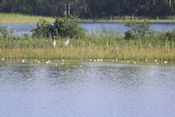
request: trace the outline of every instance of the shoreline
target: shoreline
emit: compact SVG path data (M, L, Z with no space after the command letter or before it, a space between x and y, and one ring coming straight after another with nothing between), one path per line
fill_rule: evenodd
M160 20L154 19L156 20L152 19L145 19L137 20L139 19L134 20L135 19L128 20L116 19L110 20L112 19L80 19L79 23L126 23L132 20L137 21L135 22L141 23L139 22L144 22L144 20L146 20L150 23L171 23L169 24L174 23L175 23L175 19L173 20L168 20L164 19Z
M175 50L167 50L143 49L133 49L127 50L123 48L119 48L118 51L119 52L111 52L114 51L110 48L104 48L100 49L94 48L89 49L87 48L75 48L73 49L69 47L67 48L48 48L50 49L41 48L37 49L37 48L30 49L30 48L8 49L7 48L3 49L0 50L0 58L11 59L34 59L47 60L64 59L77 60L102 59L126 60L143 61L147 60L150 61L158 60L159 62L162 61L175 62Z
M120 64L137 65L135 64L140 65L157 65L170 66L175 65L175 61L157 60L157 62L155 62L155 60L146 59L144 60L139 61L137 60L129 60L131 59L126 60L122 60L114 58L108 59L63 59L65 58L59 59L46 59L40 58L42 59L36 58L38 59L34 58L26 58L28 59L20 58L16 59L10 58L0 58L0 65L5 64L31 64L46 65L44 64L52 65L61 66L59 65L63 66L69 64L69 65L73 63L78 63L82 62L89 63L96 63L100 64L105 63Z
M49 22L52 23L54 22L54 18L52 17L36 16L28 15L16 14L8 13L10 14L6 13L0 13L0 24L36 24L39 19L44 19ZM175 23L175 19L146 19L148 18L142 19L135 18L127 19L129 18L125 19L121 18L122 19L79 19L79 23L125 23L132 20L138 22L138 23L140 22L144 22L142 21L146 20L150 23Z

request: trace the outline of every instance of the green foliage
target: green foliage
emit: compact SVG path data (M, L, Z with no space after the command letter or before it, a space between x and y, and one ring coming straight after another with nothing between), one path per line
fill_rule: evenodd
M68 37L66 36L73 37L79 37L85 34L84 33L84 32L82 27L78 26L78 19L72 16L67 17L65 16L66 17L61 18L63 17L58 17L54 23L52 31L53 32L62 37Z
M80 17L81 18L90 18L94 19L103 18L109 18L113 19L116 16L146 16L149 18L163 18L166 16L174 16L175 14L175 7L175 2L172 2L172 6L170 9L169 5L168 0L147 0L146 2L143 0L91 0L0 0L0 12L29 14L47 16L54 16L52 17L58 16L62 16L65 14L63 13L69 14Z
M64 42L68 39L67 38L63 38L55 41L57 44L55 48L53 48L52 41L45 38L35 38L30 36L28 37L24 36L20 37L11 37L7 39L3 40L0 40L0 45L1 49L0 53L0 57L2 57L14 59L49 59L82 59L99 58L110 59L133 60L146 60L144 59L152 60L159 59L157 60L162 60L175 61L175 41L163 40L158 37L162 34L160 33L161 34L155 37L141 37L142 39L125 40L121 37L116 35L86 35L85 37L78 39L73 37L70 41L70 45L66 47L63 47Z
M134 37L139 36L143 36L143 37L150 34L151 31L149 23L146 21L139 23L138 23L134 21L130 21L126 23L125 26L127 26L131 28L131 31L127 31L125 34L126 39L130 38L134 38L132 37L136 36Z
M5 26L0 26L0 38L4 39L8 38L13 37L13 31L15 30L11 29L10 28L9 32Z
M42 19L40 19L37 23L37 27L36 28L32 30L33 36L42 37L49 37L50 36L50 32L51 24L46 21Z
M1 26L0 27L0 37L5 38L7 38L9 34L7 29L5 28L7 27Z
M135 35L134 37L134 34L129 30L125 32L125 37L123 37L127 40L132 39L134 39Z
M82 27L78 26L78 19L72 16L66 17L68 16L63 16L65 17L60 17L56 18L55 22L52 24L49 23L44 20L41 19L37 24L37 28L33 29L32 31L34 36L36 36L41 37L39 36L47 37L47 38L51 36L57 36L64 37L68 37L68 36L72 38L73 37L78 38L84 35L85 33Z
M157 35L157 36L159 39L160 40L165 41L163 42L167 41L171 41L169 42L174 41L175 43L175 31L171 31L173 32L159 32Z
M164 36L165 38L166 39L170 41L175 41L175 31L171 31L173 32L166 32Z

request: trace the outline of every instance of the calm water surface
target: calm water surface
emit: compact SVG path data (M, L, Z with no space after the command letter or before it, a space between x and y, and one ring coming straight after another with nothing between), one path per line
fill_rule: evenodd
M124 25L126 24L120 23L80 23L79 25L83 27L83 28L87 30L86 31L87 34L92 34L90 33L96 34L106 32L112 31L113 32L117 32L122 35L128 30L130 29ZM8 30L13 29L14 31L14 35L18 35L20 36L24 34L32 34L31 31L32 29L36 28L36 25L34 24L17 24L1 25L0 23L0 26L6 26ZM175 23L153 23L150 25L152 30L157 31L170 31L175 30Z
M135 65L131 65L107 63L94 63L83 62L75 64L69 64L65 66L46 65L28 64L0 64L0 117L175 117L175 110L175 66Z

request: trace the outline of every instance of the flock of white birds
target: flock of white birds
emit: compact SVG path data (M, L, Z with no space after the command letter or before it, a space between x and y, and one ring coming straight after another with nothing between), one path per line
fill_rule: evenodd
M69 36L68 38L64 43L64 47L68 46L70 42L69 40ZM56 47L56 40L54 38L52 43L53 45L53 47Z
M101 59L89 59L89 62L102 62L105 60ZM136 61L128 60L126 61L125 62L125 63L130 64L137 64L137 62ZM65 60L63 59L61 60L59 61L61 61L61 65L64 65ZM36 59L34 59L34 62L40 64L40 61ZM115 59L110 62L117 63L118 61L118 59ZM51 63L51 60L48 60L44 63L49 64ZM157 65L159 63L157 59L154 60L154 61ZM22 59L21 62L24 63L27 61L24 59ZM5 58L1 58L1 61L5 61ZM149 60L147 59L145 59L146 64L148 61L149 63ZM167 61L162 62L165 64L166 64L169 62ZM58 66L58 64L55 65ZM151 62L152 61L150 61L150 62Z

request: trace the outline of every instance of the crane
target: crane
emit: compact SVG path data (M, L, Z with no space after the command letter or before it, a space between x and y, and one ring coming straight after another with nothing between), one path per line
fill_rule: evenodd
M54 35L52 35L52 38L53 42L52 43L54 48L56 45L56 36Z
M64 42L64 46L70 45L69 44L69 35L67 41Z

